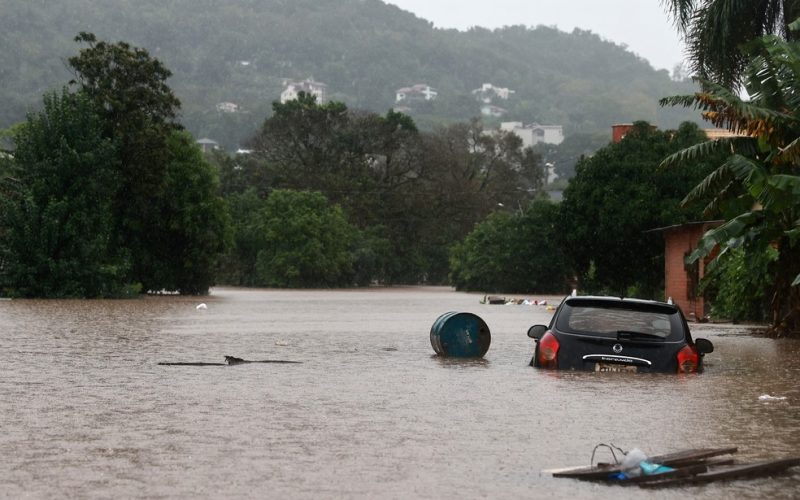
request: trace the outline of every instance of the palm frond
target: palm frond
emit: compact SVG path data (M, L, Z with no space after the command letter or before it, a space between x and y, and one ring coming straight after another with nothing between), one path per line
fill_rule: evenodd
M725 163L707 175L698 185L691 190L681 202L681 206L685 206L695 201L706 198L711 194L719 193L721 187L728 185L734 178L733 174Z
M661 107L673 107L678 106L687 107L691 107L697 104L697 93L692 95L684 95L670 96L661 98L658 102Z
M770 175L769 182L772 187L778 190L785 192L790 196L796 199L799 206L800 204L800 176L782 174Z
M800 210L800 176L779 174L769 176L768 180L763 193L759 200L762 204L764 208L775 212L790 213L794 211Z
M697 161L706 158L719 151L724 150L725 144L720 140L709 140L691 146L668 156L660 163L659 168L667 168L673 166Z
M699 242L697 247L685 260L690 264L711 254L718 245L722 245L732 239L745 235L748 229L760 221L761 215L757 210L744 213L716 228L710 230L705 233Z
M725 165L744 186L754 199L761 199L767 184L768 174L763 165L756 161L737 154L731 156L725 161Z
M695 9L694 0L661 0L661 4L665 6L667 11L672 18L676 26L681 32L685 32L690 25Z
M734 187L738 185L733 182L729 182L728 184L718 190L718 192L714 195L709 203L705 207L703 211L703 217L712 218L722 212L722 208L724 203L734 196Z

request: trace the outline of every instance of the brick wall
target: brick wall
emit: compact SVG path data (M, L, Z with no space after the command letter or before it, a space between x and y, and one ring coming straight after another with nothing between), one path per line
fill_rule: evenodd
M699 260L692 266L685 265L684 260L698 245L698 241L707 230L718 225L718 222L708 222L675 226L664 230L665 248L665 300L671 297L673 301L681 308L688 320L700 320L707 315L705 300L697 292L699 281L703 278L706 264L713 258L713 254L707 258Z

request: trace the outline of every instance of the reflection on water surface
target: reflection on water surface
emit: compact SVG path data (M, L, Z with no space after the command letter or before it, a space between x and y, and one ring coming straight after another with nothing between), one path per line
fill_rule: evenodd
M706 373L696 376L604 374L539 371L527 366L533 347L525 332L531 324L548 322L551 314L542 307L480 305L481 295L456 293L444 288L412 288L341 291L252 291L222 288L201 300L183 297L157 297L126 301L0 301L0 349L5 355L0 383L2 497L136 498L256 497L291 498L640 498L642 491L547 477L542 469L588 463L594 445L603 442L654 453L699 446L739 446L742 460L796 455L800 449L800 341L759 339L730 326L695 325L693 335L711 338L716 350L706 358ZM446 311L469 311L482 317L491 328L492 344L484 360L448 360L435 357L428 337L433 320ZM800 490L800 470L785 476L647 493L662 498L795 498ZM248 359L293 359L303 364L252 364L202 367L158 366L159 361L223 362L226 354ZM764 394L787 397L783 400L758 400Z

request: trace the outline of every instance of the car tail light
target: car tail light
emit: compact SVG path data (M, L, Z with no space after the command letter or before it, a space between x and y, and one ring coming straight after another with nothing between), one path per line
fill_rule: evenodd
M677 353L678 373L693 373L697 372L699 363L699 355L695 348L690 345L686 345Z
M553 369L557 368L557 353L559 349L559 343L555 336L548 330L543 336L539 342L538 349L538 365L543 368L548 368Z

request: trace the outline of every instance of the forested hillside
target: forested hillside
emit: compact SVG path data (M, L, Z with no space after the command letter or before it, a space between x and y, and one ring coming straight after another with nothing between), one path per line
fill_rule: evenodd
M331 99L343 101L351 108L361 108L383 113L394 105L395 89L419 83L429 84L440 92L437 100L410 112L421 129L479 115L479 106L470 92L487 82L516 91L509 100L496 103L509 111L503 119L564 125L566 134L606 131L611 123L646 120L662 127L676 127L680 121L696 118L694 113L657 107L657 98L690 91L689 83L672 81L665 70L655 71L647 62L621 47L585 30L566 33L547 27L509 27L497 30L473 29L467 32L434 29L430 23L378 0L110 0L102 2L91 0L0 0L0 129L22 121L26 112L40 107L42 93L61 86L71 79L65 60L79 49L72 39L81 31L94 32L99 39L127 42L147 49L174 73L169 82L182 102L181 122L197 137L211 137L231 150L246 141L271 111L271 102L278 99L285 79L298 80L310 77L327 84ZM217 111L217 103L230 102L240 106L236 112Z

